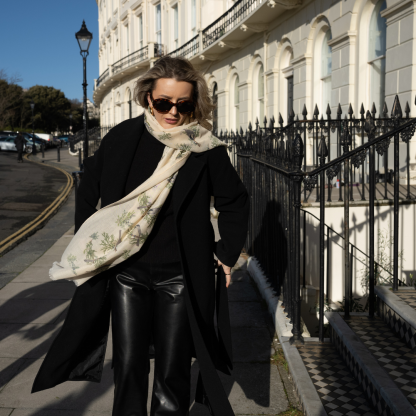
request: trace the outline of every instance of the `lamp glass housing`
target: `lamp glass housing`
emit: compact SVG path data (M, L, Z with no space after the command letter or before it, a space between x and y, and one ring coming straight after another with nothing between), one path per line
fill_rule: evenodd
M89 47L93 37L92 33L88 31L84 20L80 31L78 31L75 35L79 45L81 52L88 53Z

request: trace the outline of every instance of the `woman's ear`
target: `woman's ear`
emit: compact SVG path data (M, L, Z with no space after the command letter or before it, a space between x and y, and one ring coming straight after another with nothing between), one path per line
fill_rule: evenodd
M151 105L150 93L147 93L147 100L150 107Z

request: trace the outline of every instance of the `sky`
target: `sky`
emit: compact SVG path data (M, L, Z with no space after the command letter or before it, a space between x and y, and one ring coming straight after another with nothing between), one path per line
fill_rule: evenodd
M8 75L19 74L22 80L19 84L25 89L35 85L51 86L64 92L66 98L82 100L83 94L82 84L83 80L83 69L79 46L74 34L80 29L84 19L88 29L93 35L87 60L87 96L92 100L94 80L99 77L98 56L98 8L95 0L1 0L2 17L0 28L0 68L6 71Z

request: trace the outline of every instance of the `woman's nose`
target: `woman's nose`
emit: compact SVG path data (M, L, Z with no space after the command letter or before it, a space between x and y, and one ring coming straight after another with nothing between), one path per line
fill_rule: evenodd
M176 116L178 113L176 106L173 106L170 111L169 113L172 115Z

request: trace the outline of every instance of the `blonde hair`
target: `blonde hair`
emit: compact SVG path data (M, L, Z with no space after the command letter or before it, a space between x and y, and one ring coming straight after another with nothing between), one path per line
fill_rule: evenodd
M198 121L200 125L209 130L212 130L212 124L208 121L212 119L212 113L215 108L210 93L207 83L202 73L194 68L192 64L185 58L166 56L159 59L155 62L153 67L137 80L134 89L134 101L144 108L148 107L147 95L152 92L155 88L157 80L163 78L173 78L179 81L190 82L193 86L193 99L196 105L194 113L194 118Z

